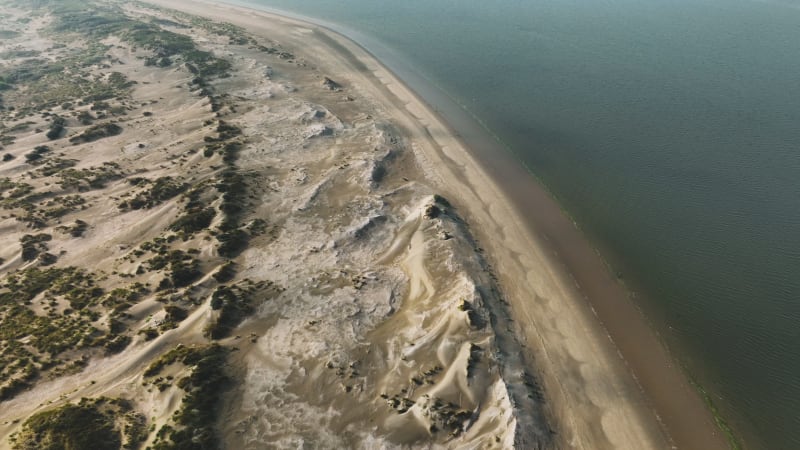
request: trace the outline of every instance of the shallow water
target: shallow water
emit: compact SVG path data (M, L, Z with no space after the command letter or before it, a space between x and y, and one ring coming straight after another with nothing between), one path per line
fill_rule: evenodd
M409 0L389 3L366 0L252 0L256 4L277 8L343 25L381 59L390 58L402 77L421 77L444 92L485 124L543 181L630 284L637 286L651 299L642 305L690 370L714 395L714 400L749 447L800 448L800 382L800 172L800 2L693 0L521 1Z

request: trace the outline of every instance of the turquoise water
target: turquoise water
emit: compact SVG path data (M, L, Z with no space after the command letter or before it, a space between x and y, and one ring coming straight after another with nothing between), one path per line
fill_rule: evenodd
M541 179L632 285L639 286L649 300L643 307L655 320L691 371L714 395L714 400L750 448L800 449L800 2L693 0L533 0L406 0L392 3L372 0L254 0L258 3L341 24L378 47L417 71L478 117Z

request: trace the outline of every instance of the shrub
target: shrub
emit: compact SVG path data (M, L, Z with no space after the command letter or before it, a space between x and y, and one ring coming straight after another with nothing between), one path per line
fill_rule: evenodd
M141 430L145 418L133 410L129 403L123 400L103 398L95 399L84 398L77 404L69 404L53 409L35 414L26 420L12 444L12 448L16 450L106 449L122 449L123 433L131 448L135 448L147 437Z
M35 147L33 151L25 155L26 161L32 163L38 161L42 158L44 154L50 151L50 148L47 146L42 145Z
M55 115L51 123L50 127L46 135L47 139L54 140L59 138L62 136L65 129L66 120L62 117Z
M211 207L188 212L184 215L178 218L170 227L171 230L190 234L192 234L208 228L216 215L216 210Z
M106 123L104 124L94 125L80 134L69 139L71 143L75 144L87 142L92 142L104 138L121 134L123 130L119 125L111 123Z
M213 274L213 278L218 282L223 283L227 282L233 279L236 273L236 265L232 260L221 266L217 272ZM213 307L213 301L212 303L212 309ZM213 309L218 309L217 307Z
M22 260L26 262L32 261L38 257L40 253L47 251L47 245L44 243L51 240L52 236L48 234L38 234L36 235L24 235L20 241L22 248Z
M240 229L237 229L228 231L218 234L217 238L219 242L218 252L222 257L233 258L243 251L247 247L250 237L246 232Z

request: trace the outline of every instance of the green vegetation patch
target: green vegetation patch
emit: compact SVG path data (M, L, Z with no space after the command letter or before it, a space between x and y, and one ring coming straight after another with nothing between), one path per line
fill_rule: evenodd
M142 284L137 282L125 288L116 288L109 292L101 301L102 305L112 310L112 316L121 312L134 305L145 295L150 291Z
M221 339L228 336L245 318L254 313L259 300L258 292L264 294L267 289L273 286L272 282L266 281L256 283L246 280L231 286L219 286L212 295L211 308L219 313L215 319L209 322L204 331L205 336L212 339ZM273 289L277 292L281 290ZM265 294L263 298L268 298Z
M153 181L143 178L133 178L128 181L137 186L150 185L150 187L129 200L126 200L120 203L119 208L123 210L129 210L148 209L156 206L180 194L188 189L189 185L174 178L169 176L157 178Z
M147 437L146 420L143 415L135 411L129 401L119 399L99 398L95 399L83 398L78 404L67 404L58 408L34 414L25 421L20 432L12 438L12 449L17 450L54 450L137 449Z
M52 176L60 172L65 169L73 167L77 164L78 160L70 159L65 159L57 157L50 157L40 166L34 174L36 176Z
M92 142L104 138L118 135L122 133L123 129L119 125L112 123L104 123L91 126L78 135L69 138L69 141L74 144Z
M471 411L461 408L460 405L446 401L437 397L430 397L424 396L424 400L421 406L423 416L428 417L432 424L430 431L432 432L443 431L447 432L452 436L457 436L464 431L464 425L472 415Z
M181 233L186 236L190 236L200 231L207 229L217 214L216 210L212 207L207 207L188 211L178 218L170 227L171 230Z
M145 373L146 377L158 376L165 367L173 364L180 363L190 368L191 373L177 382L177 386L185 392L180 408L174 413L169 424L163 426L157 433L155 441L152 446L152 450L193 449L217 449L220 443L214 427L217 420L218 407L224 392L229 385L230 379L225 372L229 349L216 344L203 347L189 347L179 346L167 353L149 367ZM155 379L154 384L164 380Z
M68 369L72 363L59 359L60 355L65 352L99 347L113 353L123 349L131 342L123 327L104 331L94 326L104 311L101 302L120 304L124 302L128 304L133 300L111 300L112 296L96 285L95 275L75 267L60 268L31 268L9 274L0 285L0 401L10 398L27 388L44 372ZM40 312L34 312L33 303L38 303ZM122 297L121 292L114 292L115 298Z
M187 310L175 305L167 305L164 307L165 313L165 318L159 327L159 331L166 331L172 329L177 328L180 323L181 322L188 317L189 313Z
M132 21L125 16L118 8L74 0L39 0L36 5L52 10L55 19L49 26L49 32L60 34L70 34L79 33L98 39L104 38L125 29Z
M180 250L173 250L165 255L158 254L145 262L147 270L157 270L168 269L171 285L175 287L183 287L187 286L203 275L199 268L199 261L189 254Z
M217 237L219 244L217 249L220 256L231 258L238 256L248 245L251 237L245 230L239 229L225 230L217 235Z
M66 233L75 238L82 237L85 232L88 228L88 223L82 220L76 219L74 223L68 226L60 226L56 228L59 231Z
M84 110L77 113L76 117L81 124L84 125L91 125L97 118L88 111Z
M42 216L47 219L59 218L78 209L87 203L84 198L78 195L68 195L64 196L58 196L43 204L47 207L41 210ZM83 222L83 231L87 225ZM83 221L77 221L76 224L81 225L77 223Z
M30 125L36 124L34 123L36 122L28 121L24 121L7 128L4 131L7 133L18 133L23 131L27 131L30 127Z
M136 46L152 51L153 55L145 59L145 64L154 66L165 67L171 66L177 58L185 62L191 71L196 74L209 77L215 76L220 77L226 77L232 65L226 60L214 56L211 52L200 50L192 39L185 35L166 30L153 23L148 24L139 22L132 22L120 36L125 40Z
M225 36L229 38L229 44L238 45L243 45L250 44L255 42L246 32L244 28L225 22L219 22L196 16L182 15L185 19L189 20L192 25L202 28L210 32L220 36Z
M49 129L46 134L46 137L51 140L59 139L64 133L65 128L66 120L60 116L54 115L51 122Z
M213 274L213 278L220 283L225 283L231 281L236 275L237 271L237 267L236 263L232 261L228 261L228 262L221 266L217 272Z
M51 220L59 218L84 207L86 200L77 195L59 196L50 191L38 192L33 192L33 188L21 182L18 187L10 192L8 196L0 199L0 208L8 210L22 210L13 216L18 220L35 229L41 229L47 226Z
M223 195L220 209L224 214L224 218L219 227L219 232L216 236L219 243L217 250L220 256L231 258L235 257L247 247L251 238L251 234L241 226L241 218L247 207L246 199L248 187L244 176L238 169L236 165L239 151L243 144L234 138L241 136L241 129L235 126L219 120L216 129L218 136L207 136L203 139L208 143L204 153L210 156L217 151L221 152L223 156L223 161L227 167L222 173L216 185L216 189Z
M7 193L6 199L14 199L22 197L33 191L34 187L29 184L21 182L16 182L6 177L4 178L0 178L0 195Z
M218 251L221 256L228 257L235 257L246 248L249 242L250 236L246 231L240 228L240 216L244 212L247 187L244 176L236 170L232 168L223 172L221 181L217 185L217 190L222 193L222 200L220 208L226 216L220 226L220 233L216 236L219 242Z
M42 145L34 148L34 150L26 154L25 155L26 162L30 164L37 165L41 164L43 162L42 160L46 154L52 150L48 146Z
M40 255L48 250L46 243L52 239L51 235L48 234L26 235L21 238L20 243L22 248L21 257L23 261L27 262L35 260Z
M33 112L78 100L87 103L115 98L123 98L128 94L133 83L119 72L113 72L104 78L98 78L90 74L88 68L101 64L109 58L106 52L109 47L93 41L85 47L71 52L56 60L32 58L20 61L0 73L0 79L8 89L15 87L24 89L10 97L20 112Z
M105 187L108 182L122 178L124 174L119 164L111 162L107 162L102 165L81 169L64 168L56 173L59 179L58 184L65 190L75 189L82 192L94 189L101 189Z
M190 355L196 355L197 349L193 347L189 347L179 344L178 346L164 354L151 364L145 371L143 375L146 377L154 377L160 374L164 368L171 365L179 362L183 363Z
M0 208L8 210L22 210L22 213L18 215L13 215L17 220L27 224L31 228L39 229L45 227L47 222L43 212L39 210L37 206L45 199L53 195L51 192L35 192L32 186L25 183L12 183L15 187L0 199ZM0 185L4 183L0 179Z

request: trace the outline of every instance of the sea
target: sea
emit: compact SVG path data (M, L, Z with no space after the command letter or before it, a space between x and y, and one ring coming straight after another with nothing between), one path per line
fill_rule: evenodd
M313 18L358 41L412 85L434 108L466 114L544 185L609 263L620 280L642 295L633 297L692 380L703 389L745 448L800 449L800 1L706 0L251 0L248 4Z

